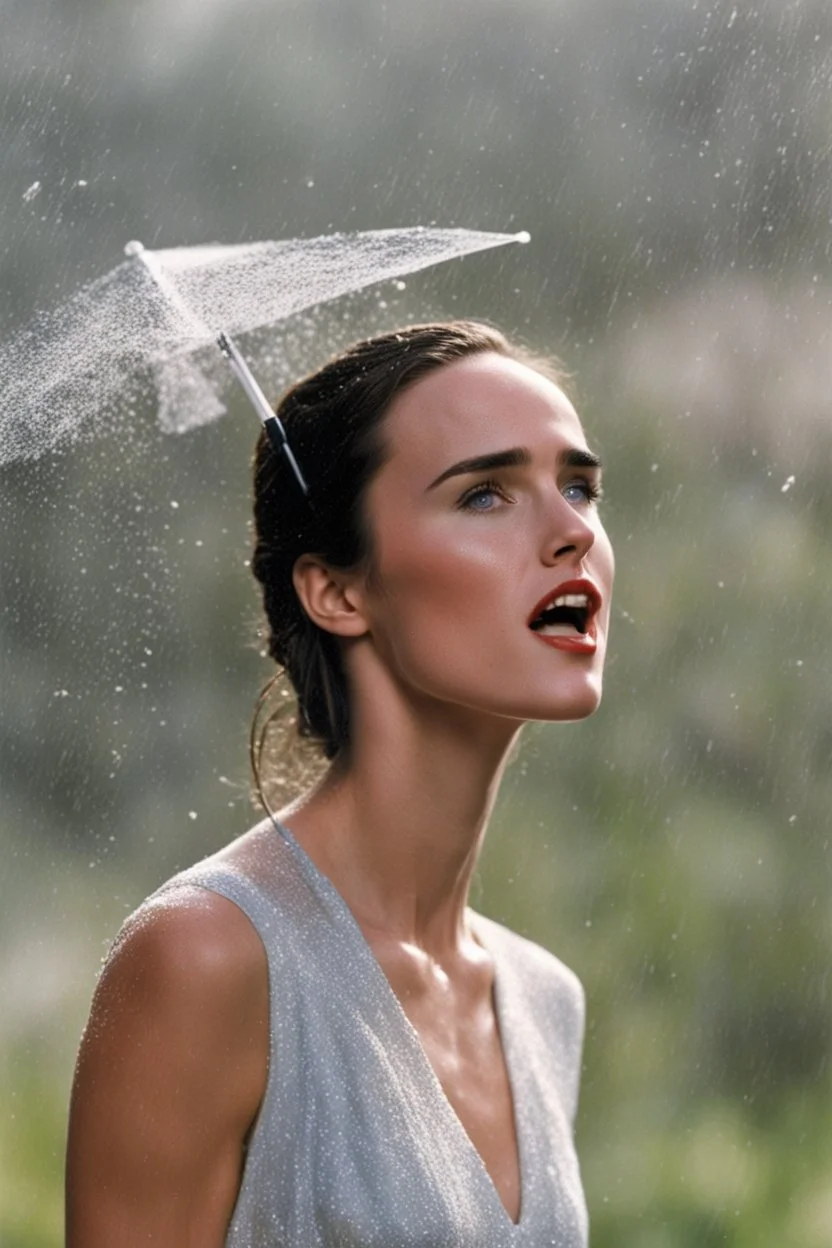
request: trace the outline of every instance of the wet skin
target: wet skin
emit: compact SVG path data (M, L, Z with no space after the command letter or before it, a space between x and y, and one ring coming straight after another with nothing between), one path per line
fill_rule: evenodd
M394 402L384 428L392 456L369 488L367 504L374 537L378 592L370 593L365 607L376 646L402 682L447 704L517 721L581 719L595 709L600 697L613 574L612 550L591 494L600 482L600 469L569 462L589 450L575 409L561 390L539 374L513 361L490 354L468 358L428 376ZM559 652L545 646L527 626L530 612L558 583L587 576L600 588L603 604L597 619L597 649L592 657ZM522 451L527 462L446 476L450 468L488 453Z
M439 369L397 397L384 423L388 458L367 492L366 507L374 539L373 570L331 571L311 557L296 567L296 587L312 620L341 638L350 680L354 729L350 757L303 800L281 813L297 838L349 904L513 1221L520 1215L522 1194L512 1098L493 1006L493 964L472 936L465 912L469 884L509 746L525 720L577 720L599 703L613 573L612 553L591 495L599 470L573 462L588 451L577 414L557 386L521 364L487 353ZM143 911L127 930L99 985L76 1076L68 1151L69 1248L140 1244L221 1246L238 1187L245 1140L265 1089L268 1046L268 990L263 946L242 913L223 897L184 889ZM530 612L551 591L574 578L589 578L601 593L594 653L572 653L548 646L528 626ZM222 855L257 876L274 830L260 826L231 844ZM511 463L480 472L446 475L456 464L488 454L520 450Z

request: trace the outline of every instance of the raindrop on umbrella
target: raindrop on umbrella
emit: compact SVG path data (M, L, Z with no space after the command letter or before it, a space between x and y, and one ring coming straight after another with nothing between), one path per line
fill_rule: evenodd
M140 244L127 244L128 258L105 276L86 285L58 308L38 315L0 351L0 464L34 458L124 418L144 391L149 371L155 384L160 425L169 432L182 432L215 419L226 410L222 397L228 371L217 348L219 337L240 381L252 380L231 336L278 325L297 313L373 284L472 252L528 239L528 235L416 227L234 245L195 246L146 251Z

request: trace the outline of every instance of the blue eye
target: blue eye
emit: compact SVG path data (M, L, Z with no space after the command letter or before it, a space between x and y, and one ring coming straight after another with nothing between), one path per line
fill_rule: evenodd
M495 499L495 490L484 488L478 488L476 491L466 497L464 501L464 505L471 510L482 511L489 510L493 507Z
M588 479L580 479L571 482L564 487L563 494L567 501L577 504L596 502L601 496L601 487Z
M483 482L468 490L459 500L458 505L460 509L478 512L486 512L493 509L500 498L505 500L506 496L500 486L495 482Z

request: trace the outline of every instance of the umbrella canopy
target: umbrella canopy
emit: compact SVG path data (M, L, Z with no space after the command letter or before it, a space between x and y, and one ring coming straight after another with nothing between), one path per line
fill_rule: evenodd
M195 246L146 251L138 244L127 244L128 258L106 275L85 286L58 308L39 314L5 345L0 356L0 464L34 457L118 420L134 406L151 376L156 387L160 424L169 431L185 431L222 415L225 378L216 344L219 334L237 335L279 324L296 314L342 295L458 256L529 238L525 235L418 227L231 245Z

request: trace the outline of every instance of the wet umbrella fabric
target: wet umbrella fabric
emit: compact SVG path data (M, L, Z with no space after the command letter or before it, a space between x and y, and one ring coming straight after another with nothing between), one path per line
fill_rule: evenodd
M160 425L170 432L181 432L217 418L226 410L222 397L230 375L216 344L219 333L237 336L284 322L293 315L350 292L472 252L525 240L528 236L455 229L412 228L231 245L198 246L149 251L131 243L128 258L105 276L88 284L56 309L38 315L0 350L0 464L32 458L102 428L122 423L146 390L149 379L155 387Z

